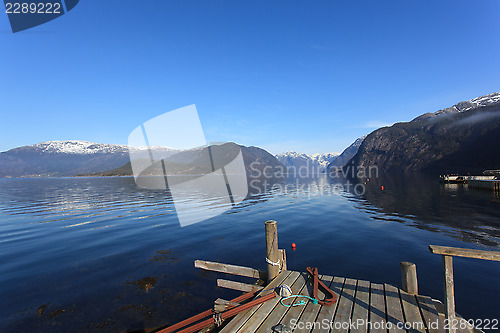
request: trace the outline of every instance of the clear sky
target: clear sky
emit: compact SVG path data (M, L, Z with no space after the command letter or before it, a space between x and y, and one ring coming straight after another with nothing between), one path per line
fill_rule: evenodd
M274 153L293 150L308 153L341 151L357 138L385 124L410 120L421 114L450 106L458 102L500 90L500 0L477 0L315 1L121 0L82 0L72 11L44 25L16 34L12 34L5 12L0 13L0 151L44 141L73 139L107 143L126 144L129 133L141 123L165 112L195 103L208 141L234 141L241 144L260 146Z

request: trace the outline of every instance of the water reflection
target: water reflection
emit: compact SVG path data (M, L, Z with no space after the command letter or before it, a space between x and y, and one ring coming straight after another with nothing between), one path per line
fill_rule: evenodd
M322 272L396 284L400 281L399 260L417 260L419 267L419 283L429 296L441 298L440 273L441 261L426 251L429 243L470 247L462 241L498 246L500 201L488 192L471 191L464 187L444 187L431 178L421 177L406 178L398 177L372 179L360 182L321 175L317 177L249 177L249 195L245 200L223 214L198 224L180 228L170 194L163 190L154 191L137 188L132 178L0 179L0 331L30 330L58 332L94 330L121 331L131 328L153 327L179 321L210 307L216 298L232 299L236 293L215 287L216 274L193 269L193 260L205 259L265 269L265 245L263 237L263 221L270 219L278 219L280 247L287 248L292 241L298 244L297 251L287 250L289 267L298 270L317 265ZM497 297L487 301L487 295L494 295L497 270L481 263L473 263L486 287L473 293L457 284L457 297L471 297L465 301L458 300L460 313L478 318L494 311ZM193 190L184 198L188 203L199 194ZM465 275L457 260L457 277ZM474 304L475 294L483 295ZM218 203L204 201L209 206Z
M376 207L390 218L392 216L396 222L406 222L401 217L410 219L412 225L418 228L433 231L447 232L464 241L498 247L500 235L500 200L491 192L469 190L466 186L457 184L439 184L436 178L424 175L400 176L382 177L365 181L366 192L364 196L367 202L359 205L360 209L371 209L371 205Z
M231 214L247 210L252 206L280 196L300 197L310 199L321 196L338 196L355 199L355 207L366 213L378 211L384 213L370 218L405 223L424 230L447 232L465 241L494 246L499 245L500 231L500 198L492 193L476 190L472 190L461 184L440 184L432 177L423 175L382 177L359 181L323 175L302 177L262 175L258 177L254 175L248 175L248 197L225 214ZM102 179L96 178L24 179L1 180L0 185L0 212L21 217L28 215L37 218L24 220L9 232L5 232L0 235L0 242L6 242L12 237L21 237L30 232L29 227L20 227L24 224L41 223L54 223L63 228L71 228L90 225L94 228L108 228L117 226L115 218L128 218L136 220L170 215L175 218L175 210L170 192L162 190L153 191L137 188L132 177ZM204 209L215 209L221 204L216 197L203 201L202 194L194 191L184 194L185 206L194 212L199 210L202 215Z

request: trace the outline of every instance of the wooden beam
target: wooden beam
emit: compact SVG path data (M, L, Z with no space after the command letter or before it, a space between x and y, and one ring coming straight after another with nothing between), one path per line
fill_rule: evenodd
M213 262L200 260L196 260L193 265L197 268L224 273L254 278L260 278L264 275L257 270L252 268L227 264Z
M442 257L443 261L444 279L444 292L445 296L446 316L447 321L448 319L449 326L448 333L455 333L457 328L453 326L455 315L454 287L452 256L444 255Z
M221 287L240 291L245 292L258 291L263 289L263 287L261 286L253 285L239 282L221 279L217 279L217 286Z
M406 262L400 262L401 269L403 290L408 293L414 295L418 295L418 286L416 266L414 263Z
M232 307L240 305L240 303L228 301L220 298L218 298L214 303L214 304L219 305L234 306Z
M500 251L491 251L471 249L450 247L431 245L429 245L429 249L431 253L449 256L454 256L471 258L489 260L496 261L500 261Z
M281 261L281 268L280 273L281 271L285 271L287 270L287 266L286 253L285 249L279 249L278 252L279 250Z
M268 282L272 281L275 277L279 275L281 266L280 254L278 250L277 224L278 222L271 220L265 222L265 228L266 250L267 254L266 257L268 277Z
M214 303L214 309L216 313L222 312L228 309L229 308L235 307L240 305L240 303L237 303L233 302L218 298Z

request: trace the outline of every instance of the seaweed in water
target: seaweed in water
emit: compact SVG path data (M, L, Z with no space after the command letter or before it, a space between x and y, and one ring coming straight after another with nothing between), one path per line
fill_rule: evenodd
M158 277L147 277L134 281L127 281L128 284L134 286L140 290L143 290L147 292L155 286L157 282Z
M48 307L50 303L46 303L48 304L42 304L39 308L38 306L37 313L38 315L42 315L47 307Z
M168 250L158 250L156 251L156 255L152 258L149 260L157 262L166 263L170 262L171 263L177 262L180 260L173 255L173 251L174 250L170 249Z

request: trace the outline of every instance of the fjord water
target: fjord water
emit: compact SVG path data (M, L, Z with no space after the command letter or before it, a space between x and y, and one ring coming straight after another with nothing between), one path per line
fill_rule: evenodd
M264 221L271 219L278 220L279 247L287 249L288 269L304 271L307 266L318 267L320 273L362 279L401 286L399 261L410 261L417 264L420 293L443 300L441 256L428 252L428 244L499 250L500 238L500 198L489 192L473 191L462 186L440 185L434 177L414 176L371 179L356 190L343 181L325 178L286 179L271 186L255 186L247 199L226 213L194 225L181 228L170 196L166 191L139 189L132 178L72 178L0 179L0 331L48 331L55 332L100 330L113 332L174 323L211 307L216 298L232 299L240 293L215 287L219 274L194 269L193 260L202 259L265 269ZM500 263L458 257L454 259L457 311L466 318L489 319L498 318ZM298 245L294 252L290 247L292 241Z

